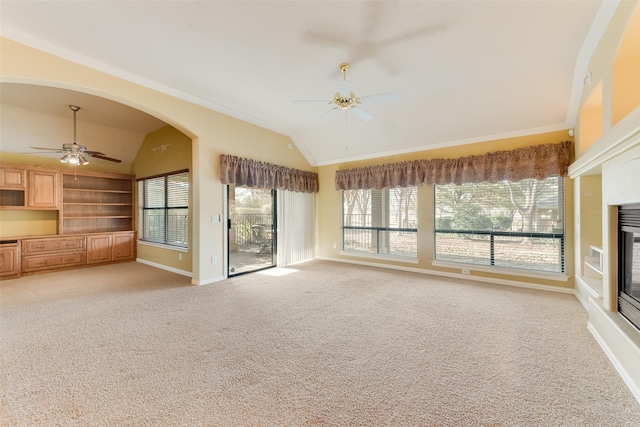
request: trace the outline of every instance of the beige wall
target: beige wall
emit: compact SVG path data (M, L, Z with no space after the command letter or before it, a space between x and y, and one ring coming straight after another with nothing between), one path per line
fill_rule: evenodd
M219 180L218 166L220 154L227 153L310 171L315 170L295 147L287 148L291 141L288 137L194 104L54 56L4 38L0 38L0 76L3 81L10 82L39 84L79 91L110 99L138 109L158 118L182 132L192 139L192 192L198 196L193 198L193 240L191 248L192 258L193 283L208 283L225 277L223 262L211 265L210 260L214 256L219 260L224 259L225 235L222 223L211 223L209 219L211 215L224 213L224 190Z
M11 237L19 237L49 235L56 235L58 232L58 211L44 210L0 210L0 237L4 238Z
M396 162L417 159L454 158L502 150L506 150L533 145L558 142L571 139L566 131L550 133L471 144L414 153L319 167L320 187L317 200L317 256L336 259L372 262L370 258L362 258L340 254L341 230L341 193L335 189L335 171L341 169ZM375 261L382 264L410 268L416 268L420 270L460 274L460 269L447 268L432 266L433 256L433 219L434 211L432 186L420 186L418 190L418 264L389 261ZM570 243L573 239L573 212L572 208L573 188L571 180L566 179L565 184L565 201L566 210L565 215L566 249L567 271L568 281L542 280L542 279L476 271L471 271L471 277L492 277L521 282L572 288L573 265L570 261L573 257L573 248Z
M185 169L191 170L192 158L191 139L181 132L170 126L166 126L147 135L144 140L131 166L131 172L139 179ZM155 246L139 242L137 246L137 255L138 259L165 266L185 272L192 272L192 252L190 248L187 252L177 249ZM191 236L193 227L192 212L189 216L189 236ZM190 184L189 198L191 206L193 198ZM140 238L139 217L136 221L138 234ZM138 199L136 193L136 209Z

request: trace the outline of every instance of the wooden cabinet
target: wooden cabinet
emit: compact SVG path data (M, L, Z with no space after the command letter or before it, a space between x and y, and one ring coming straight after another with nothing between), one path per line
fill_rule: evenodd
M21 269L22 273L38 272L105 263L134 260L136 256L136 231L123 232L74 235L61 235L38 238L21 239L21 258L16 254L16 260L21 260Z
M24 165L0 164L0 209L47 209L52 210L59 209L60 203L60 172L56 170L34 166Z
M135 259L136 240L135 236L135 232L124 232L122 233L116 233L93 235L87 235L87 263L92 264L130 260Z
M6 164L2 164L0 167L0 208L7 209L7 208L22 207L26 206L26 170L22 169Z
M64 174L63 179L63 207L61 215L61 234L114 232L134 230L134 206L133 202L134 186L133 176L128 175L91 173L86 175L79 175Z
M3 166L0 170L0 188L5 189L26 189L26 170Z
M69 267L75 267L85 265L85 253L84 252L78 252L59 254L53 254L38 256L30 256L22 258L22 270L24 273L33 272L44 270L51 270Z
M86 264L86 248L85 244L86 240L85 236L75 236L65 237L53 236L51 237L22 240L21 249L22 249L21 270L23 273L72 267L81 266Z
M28 170L28 200L27 207L32 208L57 209L59 206L59 173L54 171Z
M135 233L114 233L112 241L112 261L130 260L135 259L136 253L136 238Z
M0 242L0 279L18 277L20 274L20 248L17 241L11 241L9 242Z
M91 264L109 262L112 260L112 235L93 235L87 237L87 263Z

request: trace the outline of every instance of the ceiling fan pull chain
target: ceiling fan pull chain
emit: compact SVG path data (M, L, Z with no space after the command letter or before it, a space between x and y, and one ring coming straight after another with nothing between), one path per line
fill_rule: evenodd
M348 151L348 114L346 110L345 111L345 151Z

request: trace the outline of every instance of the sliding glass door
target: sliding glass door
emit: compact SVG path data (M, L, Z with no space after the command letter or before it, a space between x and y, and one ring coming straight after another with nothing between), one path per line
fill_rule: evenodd
M275 214L276 198L275 190L244 187L238 187L232 184L228 186L228 253L228 277L255 271L275 266L276 230L275 226L276 222Z

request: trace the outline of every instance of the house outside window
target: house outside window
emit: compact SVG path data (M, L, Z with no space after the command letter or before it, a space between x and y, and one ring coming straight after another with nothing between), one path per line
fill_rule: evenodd
M565 244L564 225L564 178L554 176L543 180L525 179L517 182L503 181L496 183L488 183L435 185L435 208L434 259L440 261L477 265L491 268L498 267L561 273L565 271L564 248Z
M188 224L189 220L189 171L178 171L167 174L138 180L138 209L139 239L143 241L186 248L189 242Z
M342 251L357 254L366 254L376 256L393 256L417 259L417 187L398 187L379 190L374 189L366 190L343 190L342 195L343 199L342 246Z

